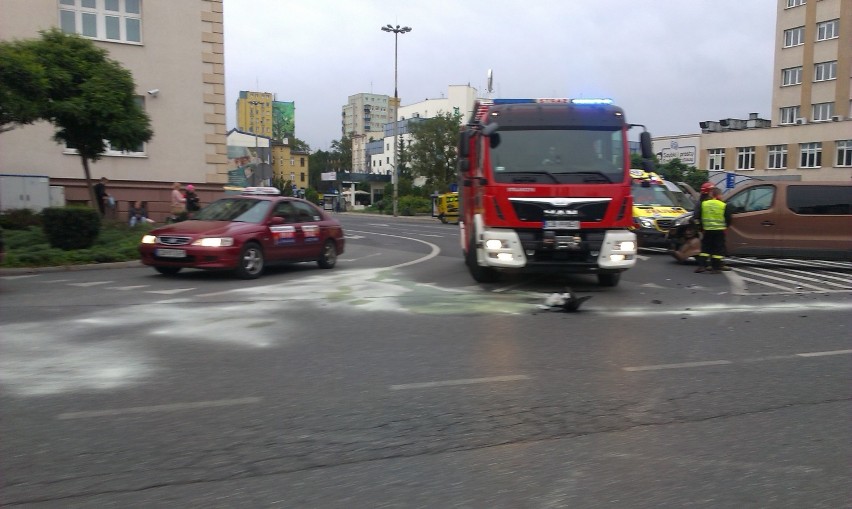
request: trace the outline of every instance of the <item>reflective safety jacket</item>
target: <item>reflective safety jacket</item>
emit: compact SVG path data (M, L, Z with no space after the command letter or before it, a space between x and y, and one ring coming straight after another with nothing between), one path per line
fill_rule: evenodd
M705 201L701 204L701 225L704 230L725 230L727 226L726 205L723 201L711 198Z

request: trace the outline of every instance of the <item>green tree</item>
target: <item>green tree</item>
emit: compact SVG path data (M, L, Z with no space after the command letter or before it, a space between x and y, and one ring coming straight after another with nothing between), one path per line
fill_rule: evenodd
M13 41L9 42L0 42L0 133L13 129L17 125L29 124L39 119L41 105L47 101L48 79L45 68L38 61L28 42L24 41Z
M54 140L76 150L81 160L91 202L96 204L89 165L89 161L97 161L107 149L107 143L114 150L138 150L139 145L151 139L150 119L137 101L133 76L116 61L108 58L107 51L96 46L92 41L73 34L66 34L55 28L40 32L42 38L22 42L23 47L32 55L47 77L47 88L44 94L45 99L38 108L38 118L52 123L56 128Z
M461 121L461 115L457 113L445 113L410 125L412 143L408 150L412 175L426 177L426 189L441 192L447 192L451 183L457 182L456 165L456 149Z
M336 171L350 171L352 167L352 137L344 135L341 139L332 141L331 146L331 155L330 160L338 164L334 169Z

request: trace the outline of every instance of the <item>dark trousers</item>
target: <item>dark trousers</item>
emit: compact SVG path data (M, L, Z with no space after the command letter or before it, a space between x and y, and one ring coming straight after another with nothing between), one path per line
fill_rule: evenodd
M702 240L702 251L697 258L699 265L709 267L716 270L721 269L724 256L726 252L725 230L704 230Z

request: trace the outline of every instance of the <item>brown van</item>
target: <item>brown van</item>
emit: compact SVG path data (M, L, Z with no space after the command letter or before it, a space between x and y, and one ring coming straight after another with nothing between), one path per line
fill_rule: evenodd
M727 247L729 255L740 256L825 259L830 260L852 260L852 182L782 181L751 181L736 188L724 198L732 212L732 220L727 232Z

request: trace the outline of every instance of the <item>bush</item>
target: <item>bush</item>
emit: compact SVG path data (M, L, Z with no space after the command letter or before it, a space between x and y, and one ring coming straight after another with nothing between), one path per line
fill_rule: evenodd
M28 267L59 266L139 260L138 244L142 236L154 227L146 224L131 228L126 224L118 222L107 222L102 225L100 233L92 248L70 251L51 247L42 228L32 227L26 230L5 230L6 258L2 265L4 267Z
M42 226L42 216L33 210L24 208L25 209L9 209L0 214L0 227L7 230L25 230L32 226Z
M51 207L43 210L43 228L51 247L67 250L86 249L91 247L97 238L100 231L101 223L100 217L95 209L76 207Z
M420 213L431 213L432 204L430 199L417 196L403 196L399 198L398 210L400 215L407 216L411 216Z

